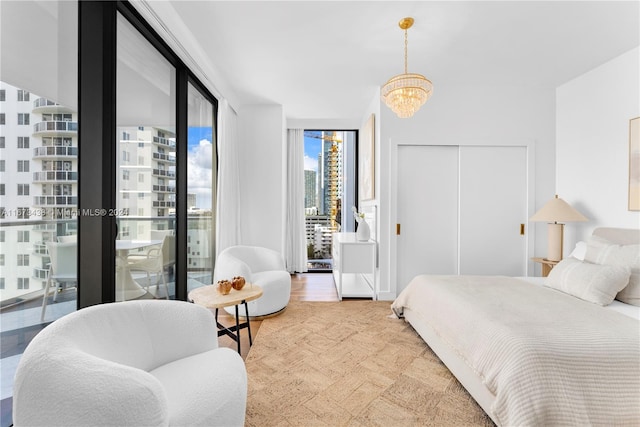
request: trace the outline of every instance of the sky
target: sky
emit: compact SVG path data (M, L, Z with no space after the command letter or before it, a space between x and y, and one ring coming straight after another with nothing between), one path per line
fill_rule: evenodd
M307 132L305 132L304 143L304 170L312 170L317 172L318 166L318 154L320 153L322 140L321 139L311 138L306 136ZM318 131L317 134L321 134Z
M212 127L188 127L188 193L196 193L196 207L203 209L211 209L212 188L211 190L212 174Z

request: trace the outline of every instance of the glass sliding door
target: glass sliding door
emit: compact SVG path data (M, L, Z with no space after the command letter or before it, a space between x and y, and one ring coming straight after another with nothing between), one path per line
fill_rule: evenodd
M114 146L116 150L116 210L105 214L117 216L118 234L116 242L116 301L144 298L173 298L175 294L175 225L176 201L176 70L122 15L118 14L117 25L117 63L116 96L117 131Z
M188 180L187 203L187 283L188 291L200 286L212 283L212 276L215 257L214 243L215 239L214 213L216 184L215 179L217 166L214 120L214 105L202 95L193 84L188 83L188 151L187 172Z
M10 425L14 374L23 352L34 336L53 321L76 310L79 283L76 276L77 244L78 169L77 54L78 5L76 1L22 2L0 2L0 146L0 308L1 388L0 392L2 425ZM63 280L59 275L64 267L69 276Z

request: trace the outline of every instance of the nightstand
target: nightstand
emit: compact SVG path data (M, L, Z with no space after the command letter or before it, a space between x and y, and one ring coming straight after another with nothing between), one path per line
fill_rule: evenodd
M559 261L554 261L543 258L537 257L535 257L531 259L533 260L533 261L541 264L542 270L542 277L547 277L553 267L559 263Z

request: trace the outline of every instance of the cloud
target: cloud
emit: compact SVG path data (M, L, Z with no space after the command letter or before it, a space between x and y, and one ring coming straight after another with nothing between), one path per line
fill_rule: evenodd
M304 158L304 170L312 170L317 172L318 166L318 160L316 157L315 159L305 155Z
M213 158L212 160L213 147L211 141L202 138L198 144L191 147L188 157L188 193L196 194L196 207L204 209L211 209L212 187L212 170Z

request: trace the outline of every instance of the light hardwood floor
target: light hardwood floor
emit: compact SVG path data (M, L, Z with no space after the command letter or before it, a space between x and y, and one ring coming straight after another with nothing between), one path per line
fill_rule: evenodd
M338 301L338 298L333 279L332 273L305 273L292 275L292 287L290 300L301 301ZM242 329L240 333L241 337L241 356L245 359L249 351L249 343L247 329ZM219 322L227 326L235 325L235 320L233 316L228 315L224 310L219 310ZM227 336L222 336L218 338L220 347L226 347L237 350L237 343ZM255 338L263 320L252 320L250 323L252 337Z

